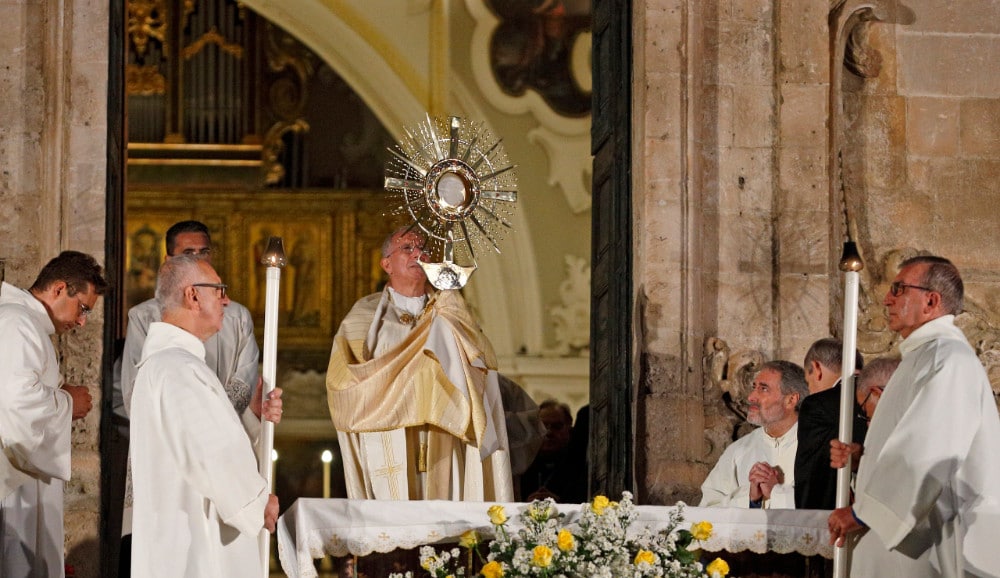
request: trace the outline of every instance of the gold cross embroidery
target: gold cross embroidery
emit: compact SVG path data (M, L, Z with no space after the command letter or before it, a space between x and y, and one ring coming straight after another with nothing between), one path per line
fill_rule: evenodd
M389 487L390 494L393 499L399 499L399 485L396 475L403 471L402 465L396 462L392 449L392 445L390 436L388 432L382 432L380 436L383 448L383 454L385 458L385 467L374 470L373 475L379 477L387 477L387 483Z

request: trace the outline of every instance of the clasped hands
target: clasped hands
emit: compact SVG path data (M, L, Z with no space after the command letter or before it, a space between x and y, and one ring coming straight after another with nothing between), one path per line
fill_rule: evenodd
M751 501L757 501L763 499L770 499L774 486L784 482L784 474L780 466L772 466L765 462L757 462L751 468L749 473L750 489L750 493L749 497Z

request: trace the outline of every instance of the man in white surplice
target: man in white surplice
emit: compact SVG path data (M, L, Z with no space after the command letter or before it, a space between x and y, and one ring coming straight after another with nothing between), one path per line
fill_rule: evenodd
M776 360L764 363L755 376L749 396L748 422L759 427L728 446L702 485L702 498L699 507L731 507L777 509L794 509L794 463L798 440L798 411L808 391L804 370L796 364L788 361Z
M132 576L192 577L249 576L260 573L259 531L264 527L273 532L278 512L277 498L269 493L265 479L259 474L252 445L217 375L206 365L204 341L221 329L227 300L226 287L208 262L195 256L181 255L165 261L158 274L156 297L163 307L162 322L152 323L144 343L131 402L132 424L130 446L134 499L132 554Z
M83 418L91 408L92 401L87 387L64 384L51 338L52 333L62 334L86 323L87 317L108 286L96 261L91 256L74 251L64 251L42 269L30 290L26 291L4 282L0 288L0 334L4 338L0 350L0 521L0 576L7 578L62 577L64 573L63 485L71 475L71 420Z
M495 354L457 291L428 292L426 276L419 262L426 259L421 235L401 229L383 242L381 265L390 277L386 290L360 299L346 316L335 338L327 375L328 402L341 447L349 499L435 499L481 501L512 501L513 494L505 419L498 386Z
M988 378L978 358L954 320L963 308L963 282L956 267L945 258L926 256L905 260L884 299L890 328L905 338L899 345L903 360L887 385L871 423L856 479L856 500L853 506L835 510L828 519L832 540L842 545L846 534L866 528L852 554L852 576L1000 576L1000 550L997 546L1000 527L1000 420Z

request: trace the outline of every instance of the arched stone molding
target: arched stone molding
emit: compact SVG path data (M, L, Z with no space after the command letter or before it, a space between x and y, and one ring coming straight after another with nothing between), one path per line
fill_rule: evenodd
M419 95L428 94L413 77L416 73L395 69L383 54L345 19L319 0L246 0L246 5L293 35L310 48L343 78L365 102L393 137L400 138L405 127L411 126L425 117L428 106ZM502 258L487 254L480 259L480 267L466 291L470 303L476 310L500 357L508 357L522 351L533 353L543 350L542 305L532 238L522 211L516 211L512 219L515 232L504 241ZM451 75L449 96L460 113L483 123L492 133L503 135L490 126L471 92L456 75Z

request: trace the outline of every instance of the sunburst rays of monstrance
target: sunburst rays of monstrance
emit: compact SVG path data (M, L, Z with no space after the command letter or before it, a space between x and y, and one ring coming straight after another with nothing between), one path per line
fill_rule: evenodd
M476 266L476 251L485 248L500 252L499 244L505 232L512 229L510 222L517 199L516 166L510 163L500 140L481 124L454 116L444 118L427 116L425 122L405 129L405 135L395 148L390 148L391 157L386 167L385 188L399 201L392 214L406 215L413 220L410 229L419 228L427 238L426 253L442 256L440 262L421 263L431 284L440 290L463 288ZM456 262L456 252L460 261L469 264L461 265Z

